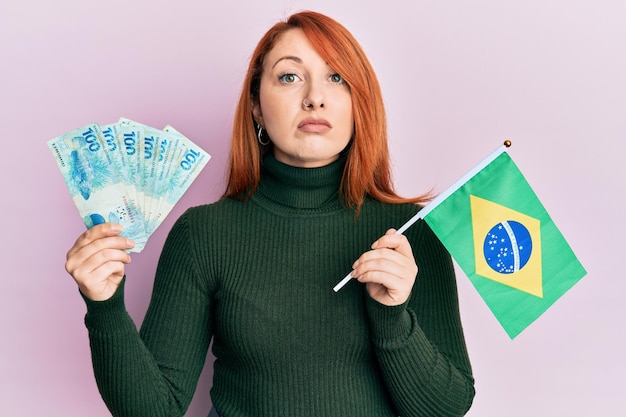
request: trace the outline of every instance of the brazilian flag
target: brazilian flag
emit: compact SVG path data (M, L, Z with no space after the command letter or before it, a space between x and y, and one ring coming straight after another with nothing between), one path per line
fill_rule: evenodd
M451 193L433 207L434 201L421 211L429 212L422 217L442 242L472 283L510 337L514 338L541 315L558 299L587 273L518 168L506 152L500 151L483 167L474 173Z

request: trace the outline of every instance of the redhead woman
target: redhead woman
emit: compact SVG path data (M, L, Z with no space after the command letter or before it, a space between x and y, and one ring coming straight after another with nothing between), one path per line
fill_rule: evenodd
M66 267L77 283L87 305L86 325L89 333L95 375L102 397L114 416L144 417L183 416L191 400L211 342L214 356L211 417L341 416L370 417L462 416L469 410L474 396L474 383L461 325L453 265L449 255L424 222L418 223L401 236L392 228L411 218L428 197L402 198L395 193L391 182L385 113L381 92L374 71L358 43L345 28L330 18L314 12L300 12L271 28L259 43L251 59L234 119L226 191L218 202L188 209L176 222L168 236L159 261L150 306L138 333L124 305L125 268L133 242L119 235L121 226L109 223L96 226L82 234L68 253ZM336 294L332 288L351 266L353 280Z

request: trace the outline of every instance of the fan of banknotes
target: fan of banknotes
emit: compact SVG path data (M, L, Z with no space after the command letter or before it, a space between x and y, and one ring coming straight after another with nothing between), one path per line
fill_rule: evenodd
M163 221L209 160L210 155L169 125L161 130L121 117L117 123L102 125L92 123L48 141L48 145L54 156L76 206L87 228L106 222L120 223L124 228L121 234L135 241L134 252L140 252L151 235Z

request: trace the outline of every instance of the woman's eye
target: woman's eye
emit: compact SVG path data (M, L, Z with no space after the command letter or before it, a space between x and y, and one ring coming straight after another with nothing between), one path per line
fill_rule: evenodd
M299 80L299 78L296 74L290 73L286 73L280 76L279 75L279 80L281 83L290 84L295 82Z
M329 78L330 82L339 84L344 82L343 77L339 74L336 73L329 76Z

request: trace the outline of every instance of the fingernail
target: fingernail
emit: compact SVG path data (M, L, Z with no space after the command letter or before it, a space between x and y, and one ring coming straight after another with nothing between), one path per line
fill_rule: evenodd
M126 245L130 248L131 248L135 246L135 242L134 241L130 239L126 239Z

